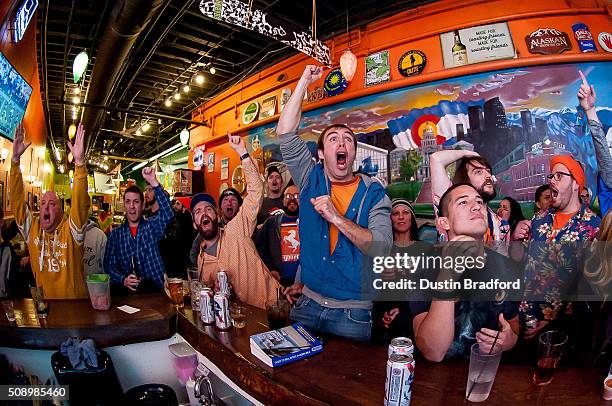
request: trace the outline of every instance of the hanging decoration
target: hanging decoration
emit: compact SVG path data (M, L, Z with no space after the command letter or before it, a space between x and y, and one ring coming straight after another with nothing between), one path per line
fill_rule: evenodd
M348 85L348 84L342 73L341 69L338 67L331 70L324 80L324 88L327 95L329 97L338 95L344 92Z
M80 80L87 67L89 59L87 54L85 50L83 50L76 56L73 65L73 77L74 83L78 83Z
M189 140L190 136L190 132L185 128L180 132L180 141L182 146L188 145Z
M260 10L255 9L244 2L236 0L202 0L199 7L201 12L207 17L252 30L261 34L275 39L315 59L327 67L331 67L330 49L324 43L316 39L314 34ZM314 8L312 14L316 16Z
M340 59L340 66L342 73L348 83L351 81L355 74L357 65L357 57L353 54L349 47L343 54Z

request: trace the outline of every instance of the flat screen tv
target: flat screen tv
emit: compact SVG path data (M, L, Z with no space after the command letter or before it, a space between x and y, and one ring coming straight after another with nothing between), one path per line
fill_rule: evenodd
M15 131L17 126L21 121L24 115L30 96L32 92L32 88L10 63L0 51L0 135L7 138L12 141L14 140Z

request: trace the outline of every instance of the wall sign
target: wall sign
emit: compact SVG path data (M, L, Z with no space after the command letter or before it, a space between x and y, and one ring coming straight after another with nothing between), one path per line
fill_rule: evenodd
M249 103L243 112L243 116L242 119L244 124L249 124L255 120L256 119L259 112L259 105L257 101L252 101L254 102Z
M483 62L494 60L512 58L516 56L510 32L507 23L497 23L495 24L483 25L445 33L440 35L445 68L450 68L458 66Z
M608 52L612 52L612 34L611 34L607 32L601 32L598 36L598 41L602 49L603 49Z
M552 54L559 54L572 48L569 35L562 31L557 30L553 28L541 28L524 37L527 44L527 47L532 54L543 54L547 55Z
M209 173L214 172L215 154L214 152L209 152L207 158L207 172Z
M282 90L281 94L280 107L280 108L281 113L286 104L289 100L292 93L292 92L291 88L286 88Z
M249 7L249 4L238 0L202 0L199 7L202 14L208 17L255 31L261 34L275 39L298 50L303 53L312 57L327 67L331 66L330 50L324 43L319 40L316 41L316 46L312 46L312 39L311 34L302 28L294 26L287 22L254 7Z
M204 157L205 143L204 145L196 146L194 149L194 153L192 159L192 163L195 170L200 170L202 167L204 163Z
M276 96L274 95L263 100L259 114L259 120L260 120L273 116L276 112Z
M407 77L414 76L420 74L424 70L426 63L426 57L424 53L420 51L416 50L412 50L403 54L400 58L398 65L398 69L401 75Z
M338 95L344 92L344 91L348 85L348 83L344 77L340 68L338 67L331 70L324 80L324 87L326 95L329 97Z
M597 50L596 46L591 33L588 27L583 23L579 22L572 26L576 39L578 42L581 52L596 52Z
M390 79L389 50L385 50L369 55L365 59L365 85L370 86L375 85L389 81Z
M227 180L229 177L229 158L222 158L221 161L221 174L220 179L223 180Z
M321 87L317 87L311 92L306 94L305 96L307 96L307 100L309 103L321 100L325 97L325 90Z
M22 39L29 24L36 11L38 4L38 0L25 0L20 7L17 12L15 17L14 26L14 35L13 42L18 42Z

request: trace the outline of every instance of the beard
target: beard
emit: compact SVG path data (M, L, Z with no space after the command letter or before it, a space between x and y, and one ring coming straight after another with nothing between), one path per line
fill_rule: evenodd
M204 239L209 240L210 240L217 236L219 228L219 226L218 222L213 220L209 217L204 215L203 220L203 221L206 219L211 223L211 227L209 229L205 230L204 231L203 226L201 223L199 227L199 232Z
M496 197L496 192L494 184L486 181L481 187L477 189L477 190L484 201L486 203L487 203L492 200ZM491 185L493 189L492 192L487 191L483 188L487 185Z
M299 214L299 207L295 210L291 210L287 207L285 205L284 210L285 214L292 217L297 217Z

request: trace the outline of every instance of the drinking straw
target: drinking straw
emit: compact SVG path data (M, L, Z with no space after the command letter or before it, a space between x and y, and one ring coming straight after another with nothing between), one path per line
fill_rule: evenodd
M480 378L483 372L485 366L484 363L480 369L479 373L475 380L473 382L471 387L468 392L468 394L465 398L469 398L475 386L475 385ZM495 337L492 345L488 354L489 355L491 355L499 336L499 330L498 330Z

